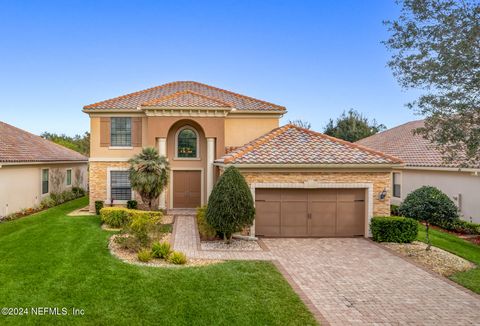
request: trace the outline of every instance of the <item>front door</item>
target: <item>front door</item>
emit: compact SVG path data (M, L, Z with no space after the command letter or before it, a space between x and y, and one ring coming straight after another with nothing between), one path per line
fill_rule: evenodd
M201 171L173 171L173 208L195 208L201 206Z

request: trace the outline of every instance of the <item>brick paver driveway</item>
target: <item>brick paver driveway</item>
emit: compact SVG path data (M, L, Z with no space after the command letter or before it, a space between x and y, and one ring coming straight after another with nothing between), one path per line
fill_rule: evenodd
M366 324L377 323L381 324L480 325L480 300L478 296L466 292L381 248L367 240L359 238L335 238L331 239L263 239L264 244L270 249L271 253L298 286L329 323L337 325Z
M252 252L202 251L199 247L199 239L193 212L188 215L177 216L174 228L174 249L184 251L189 258L204 259L224 259L243 260L248 259L273 260L291 283L294 288L304 299L320 321L334 325L370 324L395 325L403 324L418 325L480 325L480 300L478 296L461 289L394 255L364 238L284 239L261 239L263 243L270 251Z

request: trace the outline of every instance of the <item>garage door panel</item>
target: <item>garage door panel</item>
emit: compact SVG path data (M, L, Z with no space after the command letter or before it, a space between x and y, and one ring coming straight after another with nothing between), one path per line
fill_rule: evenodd
M318 201L310 203L310 210L311 214L309 229L309 236L334 236L336 231L336 227L337 205L336 201L325 202Z
M364 225L365 207L364 202L344 202L338 205L337 227L336 230L337 235L341 236L364 235Z
M342 202L347 202L351 201L364 200L365 194L365 190L363 189L357 189L354 188L350 189L339 189L338 194L338 200Z
M279 188L278 191L272 191L272 189L257 189L255 192L255 198L256 200L273 201L280 201L281 199L281 192Z
M365 189L282 189L257 189L255 194L256 200L256 231L258 235L293 237L318 236L348 236L363 235L365 226Z
M329 202L338 200L337 199L337 189L310 189L308 193L308 200L317 202L320 201L325 201Z
M284 201L296 201L307 202L308 198L308 190L306 189L282 189L281 194L281 200Z
M308 202L282 201L281 206L281 232L282 236L305 236L307 233Z
M260 235L281 236L281 231L280 227L281 223L280 218L280 201L274 202L256 201L256 214L262 218L256 218L255 223L256 233Z

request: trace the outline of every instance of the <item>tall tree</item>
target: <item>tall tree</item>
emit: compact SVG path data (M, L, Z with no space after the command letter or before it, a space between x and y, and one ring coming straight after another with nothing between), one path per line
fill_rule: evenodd
M375 119L371 121L356 110L351 109L346 112L344 111L341 116L335 120L330 119L324 130L325 134L351 142L355 142L363 138L373 135L387 128L382 124L377 124Z
M151 211L153 201L157 199L166 187L168 180L169 164L165 156L160 156L155 148L149 147L142 149L142 151L129 160L130 165L129 174L132 188L141 196L143 202L148 205Z
M402 87L422 89L424 93L415 101L406 105L426 117L425 127L415 131L432 142L443 155L447 163L458 162L460 166L478 162L480 158L480 5L479 1L429 0L403 0L397 2L402 6L400 15L397 20L385 22L391 35L384 43L393 53L389 64Z
M72 137L64 134L58 134L46 132L43 132L41 135L42 138L46 139L68 148L78 152L84 155L89 156L90 146L90 133L86 132L82 135L76 135Z
M206 214L206 220L209 225L219 232L223 233L225 242L230 243L233 233L238 232L248 226L252 225L255 214L254 203L250 188L242 174L234 167L228 167L220 177L209 196Z

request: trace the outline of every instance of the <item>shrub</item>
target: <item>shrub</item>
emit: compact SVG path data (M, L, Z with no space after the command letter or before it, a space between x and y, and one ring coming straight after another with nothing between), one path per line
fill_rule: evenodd
M177 251L173 251L168 257L167 261L173 264L182 265L186 263L187 261L186 255L184 253Z
M204 206L200 207L197 208L197 212L196 213L198 229L200 234L203 238L211 238L215 237L217 232L213 227L209 225L206 219L206 215L207 207L205 204Z
M104 206L104 202L102 201L95 201L95 209L96 215L100 215L100 211Z
M170 243L166 242L155 242L152 246L152 256L156 258L162 258L166 259L170 254L172 250L171 251L171 247Z
M86 195L86 191L83 188L79 187L75 187L75 186L71 188L72 192L76 198L82 197Z
M206 215L206 222L218 231L224 233L225 242L229 243L233 233L241 231L245 227L253 223L255 212L253 200L251 192L244 178L235 167L228 167L221 176L213 189L209 198Z
M392 205L394 204L390 205L390 215L393 216L400 216L399 211L399 206L397 205Z
M137 209L138 205L137 201L135 200L131 200L127 201L127 208L130 209Z
M146 249L143 249L139 251L137 255L138 260L142 262L147 262L151 260L152 258L150 250Z
M381 242L386 242L409 243L415 240L417 236L418 232L418 222L414 219L402 217L373 217L370 225L374 241Z
M451 199L445 194L437 188L429 186L424 186L408 194L407 196L399 208L399 213L403 216L425 221L426 225L426 230L427 250L430 250L429 229L429 224L440 225L447 225L452 223L458 219L458 213L457 208Z
M50 196L46 196L48 197L43 198L40 204L40 208L43 209L49 208L55 206L55 202Z
M149 233L152 231L155 225L161 222L162 215L160 212L144 211L132 210L128 210L130 217L130 222L127 228L128 232L135 236L139 242L143 246L148 246L150 239Z
M114 240L121 248L134 251L136 252L141 249L141 245L135 237L131 236L117 236Z
M452 223L447 227L445 227L445 229L453 231L464 234L471 234L473 235L480 234L480 224L470 222L458 219Z
M100 210L100 216L102 221L110 226L115 228L124 227L130 220L130 215L129 210L121 207L105 207Z

